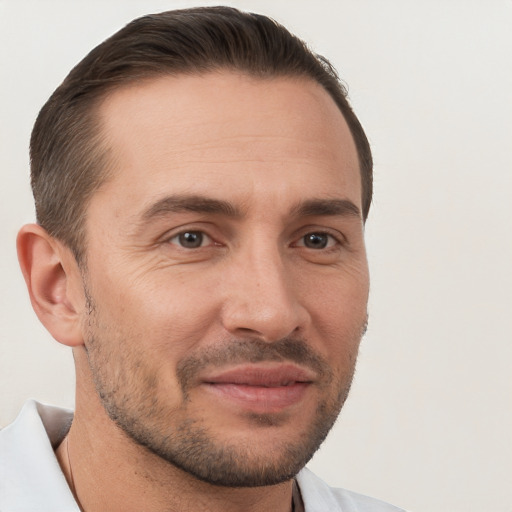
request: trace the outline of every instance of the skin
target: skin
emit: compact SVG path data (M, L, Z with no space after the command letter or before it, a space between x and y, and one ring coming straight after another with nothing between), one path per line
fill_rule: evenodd
M343 117L325 90L311 81L287 78L257 79L229 72L198 76L160 78L118 90L106 98L100 109L100 120L111 151L112 173L88 205L86 267L79 269L69 250L35 225L24 226L18 238L20 261L37 315L58 341L73 347L77 373L76 413L70 432L56 453L84 511L122 510L289 511L291 507L291 477L305 464L332 425L348 392L367 315L368 276L361 215L361 188L356 149ZM234 474L255 480L262 471L267 473L265 487L235 486L210 480L235 464ZM187 438L200 437L199 453L206 456L195 470L178 468L191 459ZM259 384L225 383L231 372L252 376ZM178 465L165 459L176 446L186 454ZM196 474L232 455L224 468ZM288 391L282 383L301 375Z

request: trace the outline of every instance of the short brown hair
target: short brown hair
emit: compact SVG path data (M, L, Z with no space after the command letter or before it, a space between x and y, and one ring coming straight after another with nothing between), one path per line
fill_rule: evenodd
M30 148L31 160L31 182L35 200L37 221L52 235L70 247L79 263L84 255L85 236L84 223L88 201L107 176L107 151L102 145L102 137L95 114L99 103L109 91L142 79L164 75L197 74L220 69L235 70L259 77L289 76L310 78L324 87L339 107L350 129L357 148L361 174L363 219L367 218L372 196L372 155L367 138L346 97L347 93L332 65L324 58L308 50L307 45L271 18L226 7L202 7L164 12L136 19L91 51L69 74L40 111L32 133Z

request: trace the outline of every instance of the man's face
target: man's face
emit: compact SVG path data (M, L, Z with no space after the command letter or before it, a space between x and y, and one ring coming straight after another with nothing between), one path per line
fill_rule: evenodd
M198 478L223 486L271 485L291 478L305 465L332 426L347 395L366 318L368 279L361 215L361 188L356 150L345 121L329 95L314 82L289 78L257 79L227 72L200 76L164 77L117 91L106 99L100 110L103 132L111 149L115 172L93 197L87 212L87 267L84 280L88 301L83 320L85 344L96 389L108 414L134 441Z

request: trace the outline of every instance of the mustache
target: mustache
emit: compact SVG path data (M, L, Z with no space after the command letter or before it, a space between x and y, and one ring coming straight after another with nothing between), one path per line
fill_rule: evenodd
M197 382L200 372L207 367L216 367L249 363L274 362L292 362L312 370L325 381L330 382L332 378L332 371L326 359L312 350L305 340L299 339L284 338L275 342L270 343L258 339L228 340L218 345L202 350L200 354L188 356L180 361L177 366L176 374L185 396L191 387Z

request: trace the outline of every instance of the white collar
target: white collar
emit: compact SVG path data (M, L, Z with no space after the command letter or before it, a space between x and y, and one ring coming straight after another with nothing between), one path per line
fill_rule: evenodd
M24 406L14 423L0 431L0 510L10 512L80 512L54 453L54 449L67 433L72 417L71 411L41 404L30 399Z

